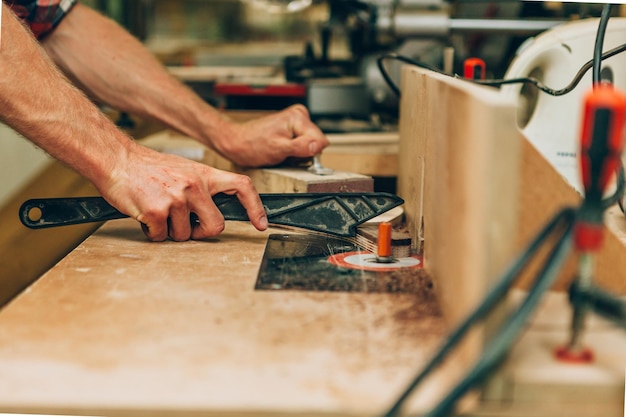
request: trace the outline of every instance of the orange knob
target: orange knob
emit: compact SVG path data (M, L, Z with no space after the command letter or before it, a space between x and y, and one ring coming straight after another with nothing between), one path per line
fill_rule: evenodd
M388 222L384 222L379 224L378 232L378 236L377 259L381 262L388 262L392 260L392 250L391 246L392 236L392 224Z

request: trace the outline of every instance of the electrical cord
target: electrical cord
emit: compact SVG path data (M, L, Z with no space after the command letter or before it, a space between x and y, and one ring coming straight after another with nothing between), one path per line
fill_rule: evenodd
M570 303L574 305L586 304L592 311L605 319L626 330L626 303L620 298L606 291L599 287L592 285L588 288L581 286L579 282L575 281L570 285L569 292Z
M572 246L572 230L579 211L572 208L566 208L553 217L508 269L496 282L495 286L488 292L481 303L451 334L423 369L412 381L386 413L383 417L394 417L398 416L405 402L424 379L440 365L473 326L489 314L504 297L534 256L551 237L560 232L562 233L535 280L527 296L518 309L510 315L498 334L490 342L476 365L454 389L432 410L424 417L441 417L447 415L457 401L470 389L486 377L490 370L499 363L523 328L529 316L535 309L540 298L551 286ZM610 208L623 193L626 183L623 167L620 167L617 189L613 195L603 201L603 209Z
M394 417L398 415L405 402L417 387L430 373L436 369L472 327L494 309L496 305L500 302L517 279L527 266L532 258L552 235L564 226L569 229L574 222L575 210L568 208L557 214L538 234L535 238L500 278L496 282L495 286L491 289L477 308L455 329L420 373L415 377L389 410L385 413L383 417ZM451 402L451 397L446 400Z
M593 59L585 63L567 86L558 90L550 88L534 77L526 77L506 79L478 80L466 80L474 83L487 86L499 87L503 85L516 84L529 84L546 93L553 96L561 96L567 94L576 88L584 76L593 66ZM396 60L430 70L443 75L458 78L463 78L456 74L450 75L430 65L399 54L391 53L379 56L377 60L378 67L385 81L391 90L399 97L401 96L400 90L389 75L383 64L384 60ZM605 60L626 51L626 44L621 45L606 52L601 55L601 61Z
M599 85L602 81L601 77L603 56L602 52L607 29L612 10L612 4L606 4L603 8L598 27L596 38L594 45L594 52L592 62L592 78L594 88ZM619 204L623 212L622 199L624 192L626 179L623 164L620 164L619 171L617 174L617 188L614 194L610 197L602 201L602 206L605 210L617 203Z
M606 4L603 8L598 27L595 43L592 64L592 71L593 85L595 86L601 83L601 68L602 54L605 36L612 9L612 4Z
M574 221L570 219L566 229L549 256L535 280L528 294L517 310L510 314L500 330L487 345L481 357L476 365L434 409L425 415L425 417L444 417L453 409L457 401L478 383L482 381L495 366L499 364L525 326L527 321L536 308L542 296L554 283L563 264L570 252L573 245L573 233Z
M386 60L391 59L403 62L408 64L417 66L440 74L449 75L435 67L430 65L399 54L393 53L381 55L377 59L377 65L382 76L389 87L398 97L402 96L400 90L395 83L391 78L389 74L385 68L383 62Z
M572 247L573 228L580 209L566 208L554 216L496 283L480 304L452 333L425 367L411 382L402 394L383 417L394 417L398 416L404 403L424 379L439 366L473 326L489 314L503 298L540 248L554 235L560 232L557 242L536 278L527 296L516 311L510 314L500 330L488 344L479 360L473 368L434 409L427 413L424 417L442 417L448 414L459 399L478 383L482 381L495 366L500 362L524 327L526 322L536 308L541 297L552 285ZM613 195L603 201L603 209L610 207L623 192L626 184L624 177L624 168L620 167L617 189ZM608 296L591 306L599 310L608 309L607 305L615 309L619 306L626 312L626 306ZM624 326L624 317L614 313L613 320ZM597 299L592 293L585 298L590 303ZM582 293L575 293L576 287L571 291L581 299L586 296Z

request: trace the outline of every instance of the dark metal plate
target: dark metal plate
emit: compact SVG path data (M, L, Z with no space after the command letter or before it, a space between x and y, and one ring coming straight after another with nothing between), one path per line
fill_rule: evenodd
M415 293L432 290L432 283L423 268L399 268L392 271L369 271L342 267L332 264L328 259L332 255L364 250L347 240L327 236L307 235L274 234L269 237L255 287L259 290L293 290L316 291L371 292L392 292Z

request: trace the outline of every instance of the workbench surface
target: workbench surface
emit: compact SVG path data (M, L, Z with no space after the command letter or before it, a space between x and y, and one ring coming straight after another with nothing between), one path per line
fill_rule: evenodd
M249 223L228 222L224 234L206 241L148 243L135 220L110 221L0 312L0 412L50 412L119 415L189 415L231 412L235 415L318 414L375 415L386 409L440 342L446 331L435 301L413 294L380 294L253 290L268 233L255 231ZM441 374L450 375L448 370L434 377L412 401L416 409L436 399L433 390L444 390Z

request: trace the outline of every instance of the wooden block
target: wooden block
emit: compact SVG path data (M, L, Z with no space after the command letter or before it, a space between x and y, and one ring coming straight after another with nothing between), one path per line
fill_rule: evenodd
M322 152L321 161L324 166L340 171L380 177L396 177L398 170L398 150L399 136L398 132L338 134L327 135L330 145ZM162 129L161 131L147 135L139 141L145 145L164 152L177 154L201 161L222 170L237 171L242 169L211 150L201 145L196 141L181 134L168 130ZM252 117L257 117L264 114L249 114L244 112L234 113L229 111L229 117L239 120L247 120Z
M216 168L248 175L252 180L258 192L263 193L296 193L319 192L373 192L373 179L365 175L336 170L332 175L321 176L308 172L305 167L295 168L276 168L248 169L236 166L215 152L191 139L169 131L164 131L143 139L141 143L159 151L181 155L207 164Z
M336 171L331 175L317 175L309 172L304 168L279 168L271 169L267 168L265 169L246 169L240 170L241 173L250 176L256 188L259 193L319 193L342 192L346 193L351 192L369 192L373 191L373 178L358 174Z
M398 177L398 150L399 136L398 132L334 134L327 135L330 145L322 152L321 161L323 165L333 169L379 177Z
M401 151L398 156L398 194L405 199L405 214L409 231L413 237L414 250L422 253L424 236L423 223L425 194L425 174L426 138L428 134L437 132L433 119L434 107L414 105L411 100L406 99L401 102L399 123L400 145ZM421 77L412 72L402 71L402 84L406 86L408 91L415 91L406 95L413 97L420 91L426 91L427 86L425 77Z
M410 232L419 237L423 217L425 242L424 257L425 265L433 274L444 313L453 324L466 315L469 310L483 295L487 286L514 254L514 239L517 229L516 219L520 139L515 128L516 104L501 97L496 90L484 88L456 79L426 72L419 69L406 67L403 73L403 92L401 105L399 194L406 200L405 211Z

